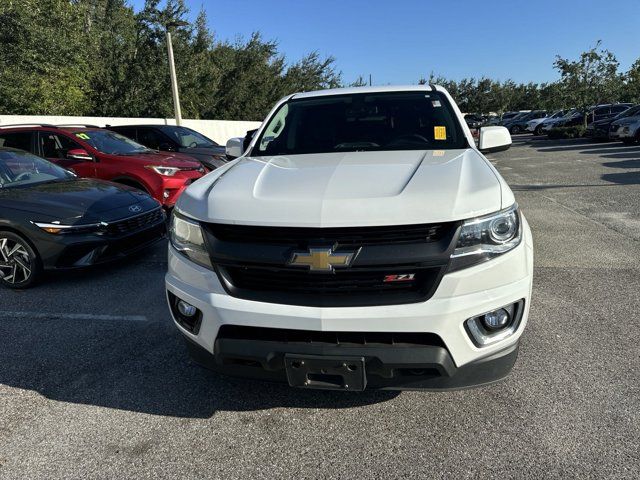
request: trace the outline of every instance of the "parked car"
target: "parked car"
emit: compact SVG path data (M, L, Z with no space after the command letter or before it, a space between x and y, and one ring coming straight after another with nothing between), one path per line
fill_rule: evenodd
M634 108L635 111L623 118L617 119L612 122L609 129L609 138L613 140L620 140L628 144L640 142L640 111Z
M405 87L366 87L308 92L288 96L279 101L244 151L242 137L228 141L227 155L238 158L186 189L172 215L170 230L169 270L166 277L167 299L177 328L185 337L196 361L229 374L284 381L295 387L354 390L372 387L449 389L487 383L503 377L512 369L530 305L533 268L531 231L507 184L481 152L505 150L512 144L509 132L503 127L481 127L478 148L449 94L442 87L424 85Z
M552 120L556 120L561 118L568 113L568 109L556 111L545 117L538 118L527 121L526 131L532 132L536 136L542 134L542 129L546 123Z
M633 104L627 103L623 103L619 104L609 104L599 105L589 108L586 113L587 121L587 126L594 121L596 121L613 117L629 108ZM554 126L556 127L562 127L579 126L584 124L585 113L577 110L571 117L562 119Z
M39 278L43 270L83 267L121 258L145 248L165 235L165 214L159 203L144 192L122 185L98 180L78 178L75 174L25 151L0 147L0 285L12 288L25 288L33 285Z
M476 129L482 126L486 120L486 118L479 114L476 113L464 114L464 119L467 125L471 129Z
M154 151L117 133L97 127L79 126L63 127L43 124L26 126L0 126L0 146L19 148L45 158L58 165L75 172L78 176L108 180L138 188L148 193L167 208L171 208L186 186L201 177L205 172L204 168L195 160L181 153L167 153Z
M107 126L108 129L119 133L151 149L162 151L183 153L200 161L204 167L210 170L214 170L226 163L225 148L202 134L188 127L169 125L124 125L120 126Z
M567 111L565 115L558 118L552 119L545 119L542 124L541 131L542 134L547 134L553 128L560 126L563 122L568 121L572 121L574 117L578 117L582 119L581 112L576 108L572 108Z
M518 134L524 132L527 126L527 121L535 119L542 119L546 117L546 110L535 110L527 113L523 113L518 115L507 121L503 121L503 126L509 130L511 134Z
M595 139L605 140L609 138L609 133L612 123L613 123L624 118L636 116L640 113L640 105L636 105L628 108L614 117L612 117L594 121L586 128L585 136L591 137Z

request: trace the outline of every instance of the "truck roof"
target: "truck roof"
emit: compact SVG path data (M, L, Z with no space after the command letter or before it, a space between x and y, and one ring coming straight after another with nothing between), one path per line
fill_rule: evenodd
M377 86L353 87L329 89L297 93L293 94L290 98L304 98L325 96L338 95L343 95L363 93L397 92L418 91L429 91L440 90L443 88L427 85L405 85L401 86L393 85L388 85L386 86Z

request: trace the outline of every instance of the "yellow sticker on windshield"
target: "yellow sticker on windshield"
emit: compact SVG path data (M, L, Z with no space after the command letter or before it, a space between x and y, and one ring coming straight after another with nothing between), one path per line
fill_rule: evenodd
M90 138L87 134L83 133L76 133L76 136L84 140L89 140Z
M446 135L446 127L444 126L434 126L434 138L437 140L446 140L447 136Z

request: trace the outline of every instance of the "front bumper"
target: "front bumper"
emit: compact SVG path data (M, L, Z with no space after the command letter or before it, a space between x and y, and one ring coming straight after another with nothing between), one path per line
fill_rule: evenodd
M155 224L139 230L119 236L101 236L93 234L58 236L36 232L31 237L37 248L45 269L71 269L106 263L126 257L147 248L163 238L167 232L164 215L162 220Z
M610 139L618 140L631 139L635 138L640 127L636 127L635 125L618 125L620 126L615 126L610 130L608 135Z
M166 291L194 306L202 312L200 327L195 336L176 322L178 328L188 341L192 355L199 362L220 371L235 375L274 380L286 380L283 355L289 353L331 356L363 357L367 366L367 385L376 388L427 388L440 389L469 387L497 380L508 374L516 358L518 342L527 322L533 277L533 250L530 230L523 216L523 242L512 251L488 262L445 275L433 296L425 302L400 305L356 307L314 307L276 304L241 299L228 295L214 272L196 265L169 247L169 271L166 276ZM431 334L442 342L408 347L383 346L383 353L373 352L367 347L347 347L343 345L295 346L290 344L280 345L254 338L218 338L222 326L250 327L318 332L399 332ZM468 318L520 301L525 300L520 323L514 334L496 343L483 347L476 347L463 325ZM407 370L426 370L425 374L402 374ZM225 360L244 358L248 363Z

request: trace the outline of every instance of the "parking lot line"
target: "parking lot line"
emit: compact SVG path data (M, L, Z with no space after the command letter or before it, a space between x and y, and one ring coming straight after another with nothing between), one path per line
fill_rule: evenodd
M143 315L112 315L81 313L75 313L71 314L67 313L42 312L24 311L0 311L0 319L22 318L31 319L54 320L58 319L69 320L111 321L120 321L143 322L149 321L147 317Z

